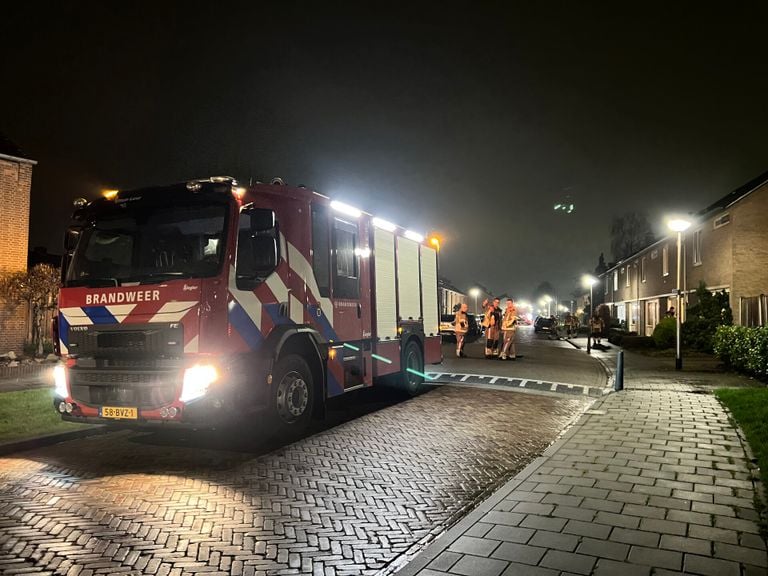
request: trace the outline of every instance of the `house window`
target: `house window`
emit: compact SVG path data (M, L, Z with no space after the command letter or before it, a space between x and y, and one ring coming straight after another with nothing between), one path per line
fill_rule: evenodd
M630 287L630 270L631 270L630 266L627 266L626 268L626 272L625 287Z
M645 256L641 258L640 266L641 280L642 282L646 282L647 277L646 276L646 258Z
M662 276L669 276L669 252L668 245L665 245L662 250Z
M701 244L701 240L702 230L696 230L693 235L693 265L702 265Z
M731 214L727 213L720 216L713 221L713 225L714 229L716 229L726 225L730 222L730 215Z
M749 297L741 297L739 304L740 325L748 327L755 327L765 325L766 313L766 295Z
M618 281L618 270L616 270L614 271L613 280L613 287L614 291L617 291L619 282Z

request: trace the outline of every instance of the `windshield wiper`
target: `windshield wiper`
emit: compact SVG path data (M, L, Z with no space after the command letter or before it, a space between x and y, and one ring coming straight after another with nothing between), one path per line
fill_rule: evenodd
M120 286L120 283L118 279L113 277L96 277L86 276L76 279L66 281L65 286L68 287L80 286L93 287Z
M164 272L150 272L139 275L137 278L140 284L155 283L170 279L184 277L190 277L191 275L187 273L176 271L168 271Z

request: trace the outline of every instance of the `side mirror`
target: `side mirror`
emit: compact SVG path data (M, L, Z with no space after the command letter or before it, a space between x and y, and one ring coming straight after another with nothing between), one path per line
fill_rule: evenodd
M274 211L269 209L255 208L246 208L242 213L250 215L250 228L252 233L258 234L271 233L276 227L276 219Z
M280 258L279 235L278 226L274 211L267 209L244 207L241 211L241 223L238 236L238 242L236 268L236 285L239 290L250 290L263 281L275 270L279 263ZM247 218L249 222L243 222Z

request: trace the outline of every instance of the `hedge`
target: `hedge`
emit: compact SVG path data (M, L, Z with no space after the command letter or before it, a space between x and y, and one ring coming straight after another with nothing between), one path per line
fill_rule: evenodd
M719 326L712 341L715 354L731 367L737 370L752 374L762 379L768 378L768 327Z

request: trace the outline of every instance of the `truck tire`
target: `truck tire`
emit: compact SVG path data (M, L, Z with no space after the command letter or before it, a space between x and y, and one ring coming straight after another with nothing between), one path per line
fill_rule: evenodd
M315 390L312 372L304 359L292 353L279 359L273 372L270 409L272 425L280 431L302 432L311 420L315 398Z
M403 352L402 363L401 387L412 396L416 396L425 390L424 379L424 364L423 355L419 345L414 339L407 343Z

